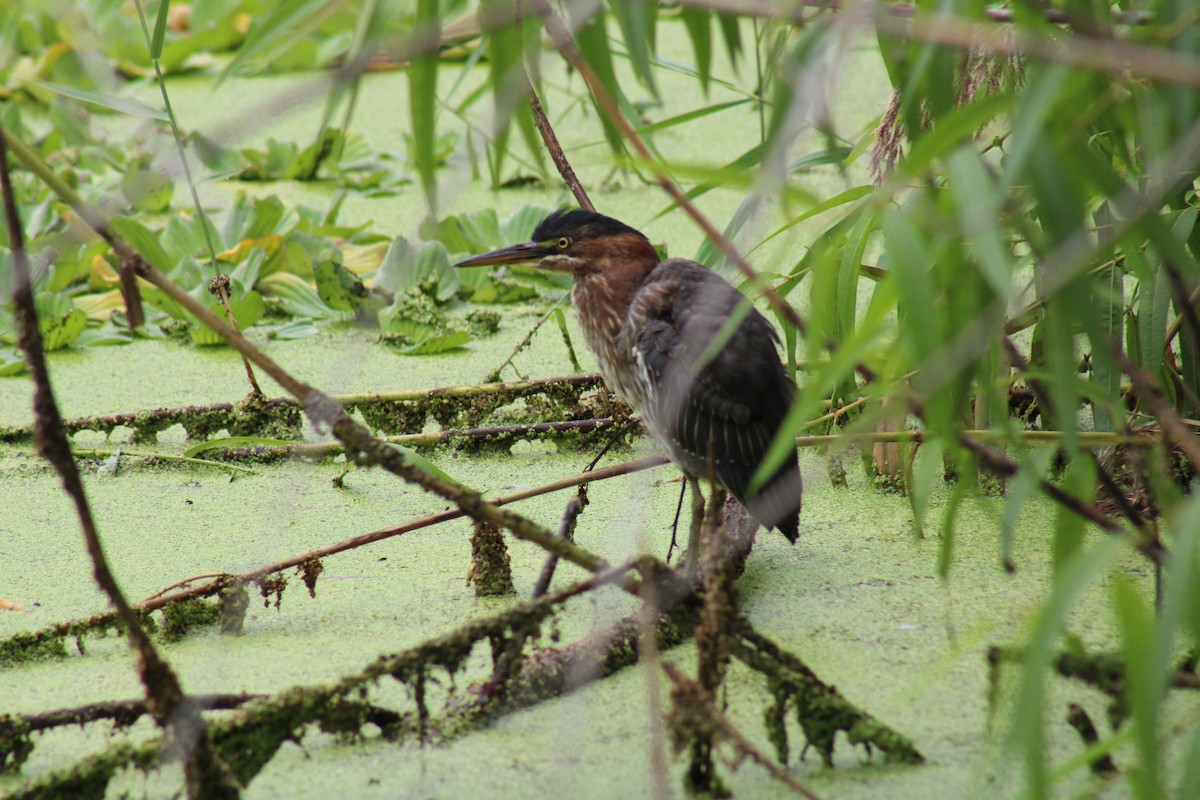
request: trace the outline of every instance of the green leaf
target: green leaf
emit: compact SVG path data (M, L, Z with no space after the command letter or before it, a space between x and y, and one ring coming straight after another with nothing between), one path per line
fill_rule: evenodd
M1012 251L1002 237L1002 228L995 223L1000 216L1002 204L1006 199L992 179L982 159L973 146L963 146L954 150L947 160L947 166L956 201L955 208L959 222L983 277L998 297L1007 298L1012 295Z
M523 35L519 25L510 24L496 27L486 32L485 39L488 54L489 74L493 104L492 148L494 155L491 166L494 187L499 185L503 163L507 150L512 113L527 104L513 102L524 89L524 74L521 61L522 55ZM485 19L487 15L504 13L511 5L501 0L482 0L479 15Z
M113 328L100 329L96 328L87 328L80 333L73 343L76 347L122 345L131 343L134 339L131 335L124 331Z
M235 56L218 78L218 82L249 65L257 59L264 59L272 53L281 52L303 41L316 22L321 21L328 12L328 3L324 0L293 0L286 2L267 4L267 13L256 18Z
M231 299L230 303L238 329L243 331L254 325L261 317L265 310L265 304L262 295L255 291L248 291L241 298ZM198 323L190 332L192 341L198 346L211 346L224 344L224 340L214 331ZM227 319L224 306L219 301L209 305L209 309L220 318Z
M246 166L243 156L235 149L226 147L194 130L187 138L203 164L218 175L226 175L241 172Z
M456 331L445 335L431 336L413 345L395 347L396 352L405 355L434 355L463 347L470 342L471 338L468 332L462 331Z
M736 66L743 51L740 29L741 18L737 14L717 12L717 18L726 46L730 61Z
M1032 152L1044 138L1047 121L1071 73L1070 68L1064 65L1047 65L1038 70L1021 94L1020 103L1016 110L1011 134L1006 144L1007 155L1004 161L1001 189L1006 192L1024 178L1025 170Z
M52 82L34 81L34 85L66 97L95 105L123 114L166 122L170 122L166 113L135 100L74 86L69 86Z
M904 313L901 316L901 333L911 346L913 363L922 363L933 351L937 344L937 332L934 325L918 321L934 308L934 293L926 266L934 260L930 256L933 248L914 223L912 217L898 210L886 209L883 214L882 225L890 269L895 272Z
M445 302L454 297L460 285L459 276L452 266L446 247L440 242L425 242L415 248L401 236L392 242L375 277L375 285L398 295L414 289L432 290L438 302Z
M0 377L6 377L15 376L23 373L27 366L23 357L16 353L6 349L0 348Z
M1171 298L1170 294L1169 277L1165 268L1155 262L1151 268L1151 278L1138 280L1138 338L1142 348L1140 363L1152 376L1160 377L1164 358L1165 336ZM1126 251L1127 260L1134 263L1141 262L1141 255L1130 251Z
M191 446L184 451L182 455L186 458L193 458L202 453L217 449L232 449L259 446L287 446L295 443L289 441L265 437L253 436L233 436L208 440Z
M846 338L853 329L856 316L860 268L868 241L876 230L876 215L869 210L860 216L849 236L848 246L843 250L841 262L838 268L836 306L838 310L837 329L834 335L835 340Z
M655 98L659 96L654 76L651 47L654 36L653 29L657 19L658 6L656 0L610 0L609 5L623 34L625 45L636 77L651 93Z
M435 335L439 328L437 324L422 320L418 320L401 313L397 306L392 306L380 313L380 320L381 330L385 335L406 345L418 344Z
M396 294L394 302L379 313L378 317L381 330L386 339L398 339L403 346L417 344L429 337L446 333L446 322L444 314L440 311L432 298L418 290L410 290L409 292Z
M1013 97L1006 95L986 95L965 106L958 107L941 116L932 131L924 134L916 141L908 155L897 169L907 177L919 177L937 159L947 155L1012 105Z
M567 4L571 25L576 31L576 43L580 52L594 72L600 83L619 105L624 97L616 78L608 38L605 27L605 16L602 9L591 9L595 12L587 19L579 18L583 10L580 4ZM605 137L613 153L620 154L624 149L622 138L618 130L597 104L596 109Z
M1013 547L1018 521L1028 499L1039 487L1041 477L1045 475L1054 452L1049 449L1034 449L1026 454L1016 475L1006 486L1005 506L1000 522L1000 554L1002 563L1007 566L1012 565Z
M435 45L429 53L415 57L411 62L408 71L410 116L412 127L413 151L412 156L428 206L432 210L436 210L437 202L435 171L438 163L435 152L436 146L436 118L438 53ZM440 29L439 0L417 0L417 11L414 28L426 36L436 37Z
M706 9L684 5L681 9L681 16L692 45L696 64L700 77L702 89L707 93L711 75L712 49L711 12Z
M922 445L920 454L913 460L912 473L908 481L908 498L913 515L912 528L914 539L923 539L925 522L934 485L939 472L943 469L943 446L940 441L935 440ZM903 456L907 461L908 453Z
M403 454L406 461L423 470L444 480L457 483L456 480L432 462L412 449L402 445L388 442L386 446Z
M85 312L74 307L70 298L65 295L56 293L38 293L35 297L35 305L43 340L43 347L47 352L61 349L73 343L87 326L87 317Z
M1050 751L1046 741L1045 715L1049 706L1045 684L1055 653L1055 647L1067 616L1085 589L1096 581L1118 557L1127 550L1127 545L1116 537L1108 537L1072 557L1058 572L1047 599L1036 616L1027 639L1017 696L1013 708L1013 719L1009 739L1012 745L1024 754L1028 784L1027 797L1047 798L1046 756Z
M153 266L165 272L170 272L177 266L179 259L173 257L166 252L160 243L160 235L151 231L140 223L128 217L114 217L108 223L118 235L132 246L134 250Z
M539 294L538 290L530 286L519 284L490 275L486 280L476 287L470 298L471 302L479 304L503 304L524 302L537 298Z
M164 174L150 169L131 169L122 177L121 184L122 193L135 210L151 213L163 212L169 208L174 193L174 179Z
M268 333L269 339L288 341L301 339L316 335L319 331L317 327L308 320L298 319L276 328Z
M758 243L753 249L757 249L801 222L837 207L851 203L873 194L875 190L873 186L863 185L848 189L813 206L801 213L793 217Z
M264 277L259 283L257 288L264 293L265 298L275 301L288 313L295 317L324 319L342 317L346 315L333 309L323 301L313 286L295 274L283 272Z
M1155 651L1155 622L1153 613L1128 578L1118 572L1113 581L1113 604L1121 635L1126 678L1124 682L1125 698L1133 720L1135 737L1140 755L1140 764L1129 775L1137 797L1148 798L1160 798L1168 796L1159 782L1160 764L1158 733L1159 724L1158 713L1159 705L1166 688L1164 677L1166 670L1158 667Z
M152 59L157 60L160 56L162 52L165 39L166 29L169 16L170 0L161 0L157 12L150 47L150 55Z
M366 292L361 280L347 270L340 264L326 259L313 265L314 278L320 299L332 309L340 311L351 311L358 307Z
M745 98L731 101L713 104L686 112L639 128L638 133L643 135L671 128L680 125L732 108L745 105L751 102L753 98Z
M725 238L730 241L734 240L738 233L750 218L751 215L758 206L760 200L755 196L749 196L743 200L723 232ZM726 263L726 257L709 238L705 238L698 249L695 258L697 262L710 268L715 268Z

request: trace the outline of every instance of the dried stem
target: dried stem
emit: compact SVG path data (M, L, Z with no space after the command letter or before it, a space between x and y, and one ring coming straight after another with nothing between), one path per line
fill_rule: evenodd
M530 380L449 386L429 389L363 393L331 396L333 400L344 406L354 407L388 403L417 403L446 399L472 399L497 395L515 398L544 393L562 388L590 389L602 385L600 376L596 373L574 375ZM237 422L240 404L219 402L206 404L78 418L64 421L64 426L68 433L89 430L108 432L119 426L138 428L146 427L155 430L180 422L194 423L200 417L207 421L192 437L226 428ZM0 427L0 442L17 442L33 436L32 427ZM269 410L294 408L297 402L288 396L263 400L257 410L265 407Z
M577 520L587 502L586 493L587 483L581 483L576 495L569 500L562 516L556 533L559 537L573 541L573 536ZM559 559L556 555L549 553L532 591L532 598L537 599L547 592L552 581Z
M210 282L210 291L218 297L225 311L227 320L231 326L237 327L236 319L232 308L229 291L229 276L220 274ZM251 389L251 398L258 400L266 399L258 383L252 367L246 356L242 354L242 360ZM207 228L203 217L200 218L205 226L205 230L207 235ZM214 255L214 269L218 266Z
M608 430L618 423L610 418L570 420L485 427L380 437L382 441L414 447L428 447L464 439L484 440L494 438L514 438L558 432L583 432ZM340 451L345 447L341 441L290 445L274 445L226 451L226 457L259 457L274 454L320 458Z
M595 208L565 155L557 137L547 117L534 87L526 72L523 77L535 122L549 153L561 176L581 208L595 212Z

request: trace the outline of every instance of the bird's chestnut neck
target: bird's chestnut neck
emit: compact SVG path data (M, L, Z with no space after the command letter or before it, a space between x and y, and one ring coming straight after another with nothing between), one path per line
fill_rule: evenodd
M582 320L587 320L588 336L615 336L626 318L633 299L659 261L657 252L645 237L640 234L606 238L600 241L577 244L579 263L574 272L573 300Z

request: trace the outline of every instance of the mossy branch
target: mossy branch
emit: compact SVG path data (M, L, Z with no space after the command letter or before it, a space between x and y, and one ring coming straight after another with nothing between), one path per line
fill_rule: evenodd
M826 765L831 766L836 733L843 730L851 743L881 750L888 762L911 764L923 763L924 759L911 741L850 703L835 688L824 683L800 660L760 634L743 618L739 622L730 646L732 655L750 667L766 676L776 700L773 715L768 717L768 729L782 762L787 759L787 737L782 725L786 704L794 703L800 725L809 744L817 749Z

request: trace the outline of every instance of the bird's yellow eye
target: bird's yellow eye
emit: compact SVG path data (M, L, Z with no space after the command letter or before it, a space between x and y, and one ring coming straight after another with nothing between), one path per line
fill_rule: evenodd
M559 238L556 243L556 246L561 250L566 250L571 244L571 238L563 236Z

